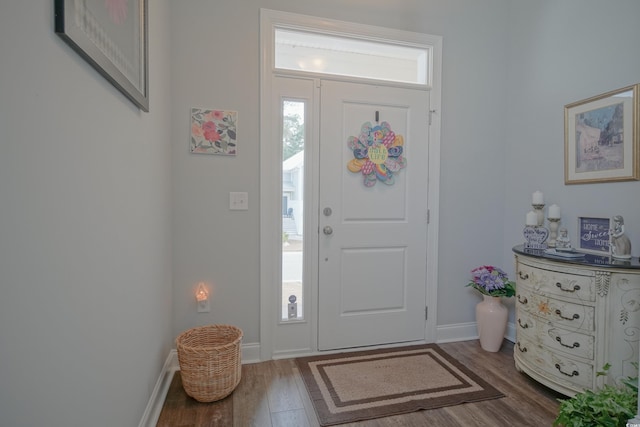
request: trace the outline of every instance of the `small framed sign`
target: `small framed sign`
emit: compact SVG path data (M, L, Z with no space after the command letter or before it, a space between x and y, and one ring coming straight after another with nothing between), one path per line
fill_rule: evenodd
M578 250L585 252L603 255L607 255L610 254L610 218L586 217L578 217Z

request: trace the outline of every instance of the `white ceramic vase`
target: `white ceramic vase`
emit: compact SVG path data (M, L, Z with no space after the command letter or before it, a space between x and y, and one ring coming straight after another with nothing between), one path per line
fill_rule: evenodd
M480 343L483 350L490 352L496 352L500 350L506 331L508 315L508 309L502 302L501 297L496 297L483 295L483 301L477 304L476 309L476 319Z

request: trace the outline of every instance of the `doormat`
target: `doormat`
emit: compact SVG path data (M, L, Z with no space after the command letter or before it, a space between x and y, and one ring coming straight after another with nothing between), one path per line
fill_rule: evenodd
M326 426L411 412L504 397L502 393L472 372L435 344L299 358L296 361L303 378L321 426Z

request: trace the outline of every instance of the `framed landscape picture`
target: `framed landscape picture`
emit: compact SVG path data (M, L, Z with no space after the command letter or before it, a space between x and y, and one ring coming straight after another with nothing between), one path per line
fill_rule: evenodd
M570 104L565 106L565 184L573 184L636 180L640 179L640 165L639 98L640 83Z

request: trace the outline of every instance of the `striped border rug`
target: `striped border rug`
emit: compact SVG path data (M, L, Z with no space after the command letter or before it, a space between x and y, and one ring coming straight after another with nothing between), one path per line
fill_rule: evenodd
M502 393L472 372L435 344L298 358L296 360L321 425L326 426L405 413L503 397Z

